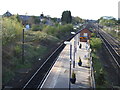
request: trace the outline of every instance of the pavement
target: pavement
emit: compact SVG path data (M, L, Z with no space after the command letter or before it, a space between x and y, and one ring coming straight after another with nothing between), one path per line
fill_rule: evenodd
M42 88L69 88L69 73L70 67L69 69L70 65L70 45L66 45L62 52L60 54L56 62L52 68L44 82L41 87ZM77 50L75 56L75 68L73 68L73 63L72 64L72 69L71 73L74 69L74 71L76 74L76 83L74 84L71 83L71 88L89 88L91 87L90 74L90 64L88 58L90 54L89 51L89 44L85 43L87 42L79 42L79 44L81 43L82 46L80 50L79 48L79 45L77 45ZM70 42L72 43L72 60L73 58L74 42L74 37ZM78 62L79 58L80 57L82 61L82 66L78 66ZM71 61L73 62L73 60Z

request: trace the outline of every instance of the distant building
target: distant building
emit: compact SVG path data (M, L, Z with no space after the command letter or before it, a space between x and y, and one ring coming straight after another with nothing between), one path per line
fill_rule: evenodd
M112 16L103 16L103 19L108 19L106 20L114 19L114 17Z
M26 30L29 30L30 29L30 25L28 24L25 26Z
M9 17L13 15L8 11L2 15L4 16L2 17Z
M41 13L39 20L40 18L40 24L42 24L43 19L44 21L44 15L42 11L42 15Z
M48 19L47 19L45 24L48 25L53 26L53 23L50 18Z
M23 15L19 15L19 17L22 21L22 24L25 25L26 25L28 20L29 20L30 16Z
M89 29L85 28L81 30L80 33L80 42L87 42L87 39L88 41L91 37L92 30L91 32Z

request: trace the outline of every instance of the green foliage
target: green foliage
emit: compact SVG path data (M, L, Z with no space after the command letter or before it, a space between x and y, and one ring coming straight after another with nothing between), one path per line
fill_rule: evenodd
M48 49L46 46L39 45L35 46L37 45L27 45L27 48L25 50L25 62L28 63L30 62L31 64L31 62L34 63L36 63L34 62L40 58L43 58Z
M17 22L21 22L19 15L18 13L16 16L16 19L19 21Z
M118 24L120 24L120 17L117 21Z
M57 33L57 28L52 26L47 26L42 30L45 32L50 35L54 35L53 36Z
M15 56L19 57L21 52L22 52L22 48L18 45L17 44L14 48L14 56Z
M23 27L19 21L18 23L18 19L17 21L16 16L12 16L8 18L4 17L3 20L3 25L2 36L2 40L3 38L2 43L3 45L7 45L8 43L16 40L21 37L22 33L22 29Z
M78 17L73 17L72 22L73 24L77 24L85 22L83 20L83 19L77 16Z
M33 16L34 22L35 24L39 24L40 22L40 21L39 17L35 16Z
M105 82L105 75L102 67L99 71L97 78L97 80L96 80L98 85L103 85Z
M70 11L64 11L62 14L62 18L61 19L64 25L65 22L66 24L67 22L67 24L72 22L72 18L71 13Z
M2 78L3 76L2 83L6 83L7 82L11 79L12 79L12 77L16 74L9 69L5 69L4 71L3 69L3 73L2 76L3 74Z
M57 22L57 18L52 18L50 19L54 22Z
M104 26L113 26L117 24L117 20L115 18L111 19L104 19L102 16L98 21L100 22L98 23Z
M102 42L100 38L91 38L90 42L91 46L92 49L96 49L97 50L101 48Z
M73 71L72 73L72 77L73 79L76 78L76 75Z
M58 26L58 31L56 35L58 38L62 39L67 38L71 35L71 31L73 31L73 27L72 24L68 24L64 25Z
M107 28L107 27L103 29L103 30L111 35L111 36L116 38L116 40L120 41L120 30L120 26L118 25L114 26L116 27ZM117 30L119 31L119 32L114 31Z
M18 16L13 16L9 17L4 17L3 20L3 34L2 38L3 38L2 42L3 46L3 57L4 75L3 80L4 78L4 83L7 83L14 75L16 70L18 70L22 68L28 68L32 67L35 62L40 58L45 58L45 57L50 51L51 50L56 46L57 46L60 41L69 37L70 36L70 32L73 30L73 26L72 24L60 25L57 23L56 22L55 26L40 25L40 26L37 24L32 26L32 30L28 31L27 30L24 34L25 38L24 51L25 59L25 63L23 64L21 64L22 60L21 53L22 55L22 31L23 27L19 20ZM32 19L39 19L36 17L32 17L31 21L35 21ZM10 76L10 77L7 76L11 75Z
M91 37L96 37L96 33L91 33Z
M32 26L32 30L35 31L41 31L42 29L43 28L39 25L33 24Z
M59 40L59 39L53 36L47 34L47 33L39 31L28 31L30 32L26 33L26 37L25 41L27 42L31 42L40 41L38 42L42 41L51 42L56 41L54 43L58 42Z
M100 61L98 55L97 57L96 52L94 52L92 53L93 61L93 65L95 73L95 79L97 87L103 86L105 83L105 73L103 69L103 67Z
M71 31L73 30L73 25L71 24L67 24L65 25L61 25L51 26L47 26L44 28L43 29L44 32L50 35L52 35L60 39L61 39L65 38L69 36Z
M98 55L97 56L97 51L101 48L102 42L100 39L101 38L94 38L96 37L92 38L91 39L90 43L93 50L92 53L92 57L94 58L92 58L94 70L95 77L96 87L98 88L99 87L100 88L106 85L106 84L105 81L106 83L105 76L105 72L103 68L102 63L101 64L100 59Z
M81 58L79 56L79 61L77 62L82 63Z

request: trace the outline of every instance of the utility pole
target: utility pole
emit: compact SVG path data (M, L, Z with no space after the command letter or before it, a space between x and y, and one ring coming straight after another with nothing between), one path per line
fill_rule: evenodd
M24 30L23 28L23 32L22 35L23 33L22 37L23 35L22 40L22 62L24 65Z

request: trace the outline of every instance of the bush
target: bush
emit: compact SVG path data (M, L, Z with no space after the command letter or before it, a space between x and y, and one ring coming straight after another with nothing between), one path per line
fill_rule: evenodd
M3 70L3 74L2 78L3 76L2 82L5 83L9 81L11 79L12 79L13 76L15 76L15 73L10 70L11 69L7 68Z
M49 35L55 36L56 37L60 39L64 39L65 37L65 39L69 37L67 36L70 36L71 33L69 32L73 31L73 27L72 24L67 24L65 25L61 25L51 26L47 26L43 28L43 31Z
M12 42L20 38L22 34L22 31L23 27L21 23L19 22L18 21L15 16L13 16L9 18L4 17L3 20L3 25L2 23L3 27L2 34L2 40L3 38L2 43L4 45L6 45L10 42Z
M96 33L91 33L91 37L96 37Z
M18 45L17 44L14 48L14 56L18 56L16 57L20 56L20 54L22 50L22 48Z
M32 30L35 31L39 31L37 30L41 31L42 29L43 28L39 25L34 25L36 24L32 25Z
M57 28L52 26L46 26L43 30L44 32L50 35L51 35L55 36L57 32Z
M96 49L97 50L101 48L102 42L100 38L91 38L90 42L91 46L92 49Z
M62 25L58 26L58 33L57 31L56 36L60 39L64 39L68 38L71 34L71 31L73 31L73 27L72 24L65 24L67 25Z
M100 61L100 59L98 55L97 56L97 51L101 48L102 44L101 46L102 42L100 39L101 38L91 38L91 39L90 43L92 48L94 51L92 51L93 63L93 64L95 75L96 87L99 87L100 88L104 86L105 84L105 70L104 72L103 67Z
M96 79L97 84L99 85L103 85L105 82L105 75L103 69L102 67L101 70L100 68L97 76Z

